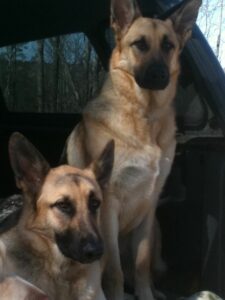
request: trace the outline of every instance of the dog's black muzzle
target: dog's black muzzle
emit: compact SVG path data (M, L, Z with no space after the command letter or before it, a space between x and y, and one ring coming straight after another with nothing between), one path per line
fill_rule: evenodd
M70 231L66 231L68 232L57 234L56 235L56 242L60 251L62 252L62 254L71 259L75 261L77 261L84 264L91 263L95 261L100 259L103 254L103 243L100 237L96 237L91 235L87 235L86 237L77 237L76 234L75 234Z
M87 263L92 262L96 260L100 259L103 254L103 244L102 240L94 238L89 238L81 240L80 251L80 262Z
M150 64L146 67L140 69L135 72L135 79L137 83L141 88L153 90L162 90L166 88L168 84L170 79L168 67L167 68L166 64L160 62L160 63L155 62Z

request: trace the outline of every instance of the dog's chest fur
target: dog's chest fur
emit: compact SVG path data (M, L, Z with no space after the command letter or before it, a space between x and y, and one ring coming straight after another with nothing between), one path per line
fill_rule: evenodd
M115 169L112 180L113 190L116 198L120 199L120 225L121 231L129 231L139 225L139 224L150 208L153 203L151 203L151 196L154 190L155 183L159 173L159 162L161 154L160 149L157 147L145 145L144 148L131 151L126 151L126 150L119 152L116 158ZM128 155L127 156L128 152L133 152Z

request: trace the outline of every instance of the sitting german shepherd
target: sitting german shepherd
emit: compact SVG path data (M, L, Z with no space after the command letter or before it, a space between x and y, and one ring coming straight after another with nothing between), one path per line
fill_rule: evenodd
M83 170L66 165L51 169L48 163L27 139L17 132L10 137L9 148L10 160L15 175L17 186L23 191L24 203L23 210L17 225L0 236L0 277L4 278L13 274L20 276L44 291L51 300L105 300L101 285L101 264L100 259L103 253L103 245L99 221L100 207L103 201L102 190L108 183L113 165L114 151L114 144L112 140L107 144L99 158Z
M139 300L145 300L154 299L150 285L150 271L154 221L158 198L171 168L175 150L175 115L173 105L173 100L175 96L178 76L180 71L179 56L186 42L190 38L193 26L196 20L201 0L186 0L167 20L162 20L142 17L136 2L132 0L112 0L111 15L112 25L115 35L116 45L111 58L109 75L99 96L88 104L83 114L83 120L74 130L69 137L66 148L66 157L69 164L83 167L89 164L91 160L97 158L107 140L115 139L115 163L109 186L106 191L102 217L105 247L108 258L104 280L107 300L122 300L124 296L123 287L123 273L121 267L119 244L118 239L123 240L128 234L132 235L132 249L135 268L135 293Z

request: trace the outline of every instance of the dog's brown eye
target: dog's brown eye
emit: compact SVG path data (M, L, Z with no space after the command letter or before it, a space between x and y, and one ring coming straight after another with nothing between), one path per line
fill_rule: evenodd
M136 47L139 51L145 52L149 50L149 46L144 38L142 38L138 40L133 42L131 45Z
M167 37L165 37L162 42L162 45L161 46L163 51L167 52L167 53L174 48L174 44L173 43L169 41Z
M67 199L62 199L64 200L58 200L54 205L53 203L53 207L55 207L63 213L67 215L72 217L75 213L75 209L72 203Z
M99 208L101 203L99 199L94 195L95 194L91 192L89 196L88 203L89 210L93 213L95 213L98 208Z

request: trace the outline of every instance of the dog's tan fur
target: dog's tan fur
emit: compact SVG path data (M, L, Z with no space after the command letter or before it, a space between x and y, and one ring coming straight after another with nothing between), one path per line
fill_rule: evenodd
M66 165L51 169L43 157L22 135L15 133L10 140L9 149L12 167L14 171L18 187L22 189L24 200L23 212L17 225L0 236L0 274L2 278L15 274L27 280L44 291L51 300L63 300L67 299L82 300L105 300L101 287L101 276L102 268L99 254L94 253L95 257L90 257L94 252L83 253L84 249L90 249L90 242L101 248L101 231L99 221L100 205L103 200L101 190L109 179L112 167L114 146L113 142L108 144L100 157L84 170Z
M8 276L10 277L6 277L1 280L0 281L0 291L1 299L4 300L48 300L48 297L39 289L33 285L28 282L17 276Z
M193 24L194 24L201 1L197 0L186 1L184 5L168 19L164 21L142 17L136 4L130 0L113 0L112 5L112 26L115 33L116 45L111 58L109 75L99 96L89 103L83 114L83 121L74 129L68 140L66 152L68 164L83 167L98 155L106 141L113 138L115 142L115 162L110 184L105 193L102 218L108 263L106 268L105 285L107 299L123 300L123 275L121 269L118 236L125 236L132 231L132 246L135 268L135 292L139 300L154 299L149 283L149 272L151 260L151 238L156 206L162 188L169 173L174 156L175 146L175 115L172 103L175 95L178 76L180 71L179 60L179 54L186 41L190 37ZM136 75L142 76L150 63L155 61L168 69L169 77L168 84L162 88L142 88L137 82ZM145 79L141 84L146 85ZM137 46L137 41L142 44ZM139 42L144 39L145 43Z

